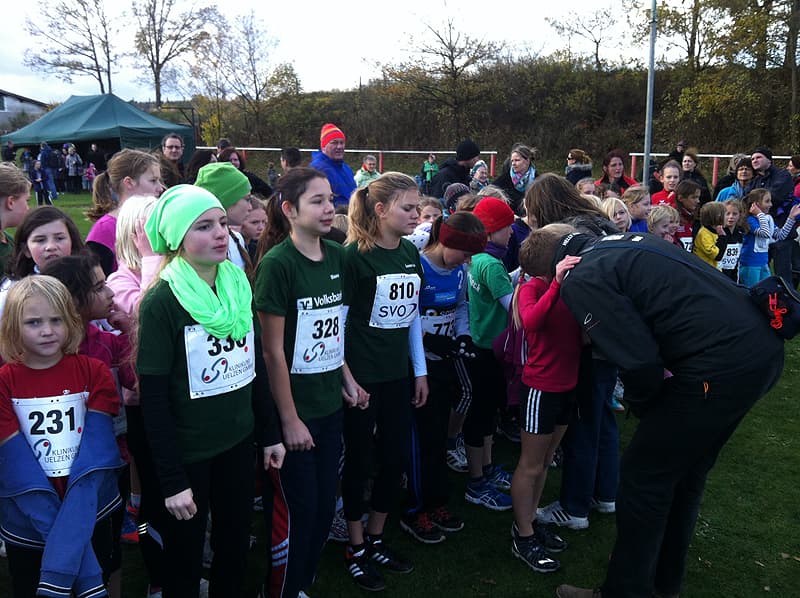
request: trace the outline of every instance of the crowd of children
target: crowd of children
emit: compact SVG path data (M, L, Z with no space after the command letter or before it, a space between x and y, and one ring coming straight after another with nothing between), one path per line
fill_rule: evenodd
M700 205L701 188L672 160L661 167L663 191L653 194L621 173L622 156L608 154L604 180L572 183L554 174L539 174L528 187L518 215L501 189L482 183L478 195L460 190L449 208L437 198L421 196L414 178L388 171L353 192L346 215L335 213L330 183L322 172L301 165L283 173L269 199L251 196L248 178L227 162L201 166L194 182L163 189L158 159L143 151L121 150L94 181L91 230L85 244L71 218L53 205L34 164L30 179L13 165L0 164L0 260L6 273L0 285L0 456L5 464L0 475L0 533L5 541L13 596L121 596L121 538L139 543L151 597L196 597L207 587L212 596L243 596L255 492L260 494L270 544L261 596L295 598L312 593L318 565L340 503L346 570L358 587L377 592L390 582L383 572L412 573L416 563L389 546L384 536L390 513L400 510L399 527L421 543L436 544L470 524L449 510L451 490L446 468L463 473L464 501L495 511L513 511L511 552L537 573L560 569L555 554L568 548L557 528L586 529L590 510L613 514L619 468L618 437L613 399L617 368L594 352L560 297L561 282L582 258L570 256L553 263L552 238L582 228L595 234L650 233L693 253L708 266L749 287L769 275L769 244L792 237L800 207L791 207L781 228L772 220L770 191L748 188L747 164L721 200ZM504 434L521 444L513 475L494 461L493 446L499 418ZM558 449L564 452L560 500L540 508L541 495ZM206 583L203 571L207 539L212 553ZM40 207L27 211L32 188Z

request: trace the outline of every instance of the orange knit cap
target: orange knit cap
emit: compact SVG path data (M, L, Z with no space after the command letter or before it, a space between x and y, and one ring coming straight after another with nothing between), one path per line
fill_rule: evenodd
M340 139L344 141L346 138L343 132L335 125L331 123L327 123L322 126L320 136L320 148L325 148L327 144L336 139Z

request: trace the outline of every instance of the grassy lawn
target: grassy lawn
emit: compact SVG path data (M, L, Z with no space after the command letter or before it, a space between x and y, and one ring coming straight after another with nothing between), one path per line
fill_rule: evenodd
M800 596L800 539L798 532L800 469L798 463L800 410L794 394L800 383L800 340L787 344L786 367L779 385L752 410L723 451L710 477L689 557L684 598L776 596L781 597ZM556 585L566 582L589 586L601 583L614 536L614 516L591 514L589 530L563 532L571 547L559 556L563 570L551 575L536 574L510 555L510 513L495 513L467 503L462 499L465 477L451 473L453 492L450 508L466 520L466 528L437 546L422 546L398 529L396 513L387 526L387 541L415 562L415 571L408 575L387 575L386 598L453 596L461 598L484 597L553 596ZM363 594L349 579L342 565L343 548L331 543L326 548L317 584L312 589L311 598L351 597ZM144 596L146 584L137 548L124 546L124 597L137 598ZM268 552L260 513L253 516L253 525L259 541L251 554L249 582L253 597L264 570ZM90 224L82 212L90 202L88 194L77 196L60 196L55 205L68 212L85 235ZM512 469L516 463L517 447L503 440L496 441L497 460ZM557 497L561 472L552 469L543 500L546 504ZM6 561L0 561L0 596L10 596ZM637 421L622 415L619 419L625 444Z

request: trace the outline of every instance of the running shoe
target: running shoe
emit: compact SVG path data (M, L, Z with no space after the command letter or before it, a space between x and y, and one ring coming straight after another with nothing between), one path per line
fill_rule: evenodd
M428 515L434 526L445 532L456 532L462 530L464 527L464 522L459 518L452 514L444 507L440 507L428 513Z
M538 520L533 522L534 539L540 543L548 552L557 553L564 551L568 545L566 541L551 528L547 525L539 523ZM519 537L519 530L516 521L512 521L511 536L515 538Z
M464 473L468 471L468 467L465 449L464 445L463 434L458 434L456 437L456 443L454 449L448 449L446 457L448 468L459 473Z
M505 470L502 466L495 464L494 463L489 471L484 470L484 476L496 489L507 491L511 489L513 474Z
M328 540L339 543L346 543L349 539L349 535L347 523L344 517L343 510L338 510L335 515L332 521L328 536Z
M138 544L139 540L138 527L129 509L124 512L120 539L123 544Z
M570 514L562 508L559 501L556 501L543 508L537 509L537 521L543 524L553 524L575 530L587 529L589 526L588 517L578 517Z
M615 507L615 501L601 501L597 499L593 498L590 501L590 509L595 510L599 513L604 514L614 514L616 510Z
M423 512L407 513L403 515L400 521L400 527L418 541L424 544L437 544L443 542L446 538L445 534L432 522L427 513Z
M509 495L499 490L493 485L483 478L480 484L476 485L472 483L468 483L465 493L465 500L470 503L480 505L494 511L506 511L512 509L512 501Z
M350 546L345 549L345 565L346 569L352 578L359 587L368 591L382 591L385 587L385 583L381 574L374 566L370 560L367 551L367 546L354 553L351 553Z
M375 540L367 537L367 551L371 560L385 567L391 571L399 573L410 573L414 568L412 564L385 545L382 539Z
M536 539L532 538L523 540L516 536L512 541L512 554L521 560L533 570L542 573L549 573L557 571L560 567L560 563L552 557L549 553Z

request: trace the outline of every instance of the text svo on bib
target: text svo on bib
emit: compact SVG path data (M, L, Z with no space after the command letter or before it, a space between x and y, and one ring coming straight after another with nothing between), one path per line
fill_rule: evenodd
M421 280L417 274L405 274L398 273L378 276L376 280L376 291L369 323L371 327L386 329L407 328L418 314L418 305Z

